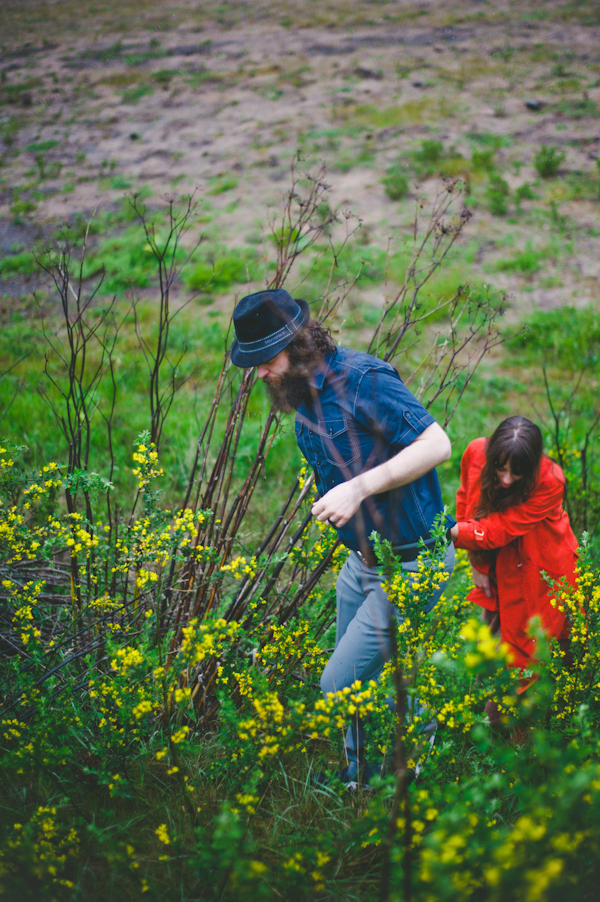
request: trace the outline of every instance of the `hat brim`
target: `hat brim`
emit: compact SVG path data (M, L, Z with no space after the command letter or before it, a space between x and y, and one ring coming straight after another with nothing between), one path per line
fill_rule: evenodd
M291 343L296 336L306 325L310 318L310 309L308 303L301 299L295 299L302 311L302 319L293 332L287 334L274 344L269 344L266 337L264 347L253 348L252 351L246 351L241 348L237 338L233 341L230 351L231 360L234 365L241 368L250 368L267 362L275 357Z

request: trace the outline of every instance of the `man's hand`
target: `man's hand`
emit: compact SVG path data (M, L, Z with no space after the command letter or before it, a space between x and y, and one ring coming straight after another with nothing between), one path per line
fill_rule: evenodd
M336 486L315 502L312 508L312 514L321 522L327 521L338 528L343 526L355 513L366 496L363 493L360 480L355 478Z
M491 589L489 576L473 567L472 568L473 582L476 587L483 590L485 594L488 598L492 598L493 596Z

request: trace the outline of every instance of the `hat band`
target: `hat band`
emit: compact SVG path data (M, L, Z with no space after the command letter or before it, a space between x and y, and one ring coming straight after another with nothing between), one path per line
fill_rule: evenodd
M296 315L291 321L275 332L269 335L264 338L249 342L243 342L238 339L237 344L240 351L245 352L250 352L254 350L261 350L277 344L280 340L286 336L295 334L298 330L304 314L300 306Z

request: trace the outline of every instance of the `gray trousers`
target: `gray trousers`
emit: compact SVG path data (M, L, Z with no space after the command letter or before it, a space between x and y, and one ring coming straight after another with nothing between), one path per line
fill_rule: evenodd
M378 679L385 663L390 660L392 653L390 626L392 612L400 620L400 615L388 599L381 585L382 579L376 568L370 568L363 564L355 552L351 552L338 577L337 594L336 647L323 672L321 679L321 688L325 696L351 685L358 679L363 683ZM364 745L364 731L361 723L354 717L345 739L346 754L349 762L362 762ZM454 565L454 545L450 543L446 551L445 566L449 577ZM425 607L426 614L431 611L439 599L446 584L446 580ZM410 578L411 573L416 575L418 561L403 563L402 568Z

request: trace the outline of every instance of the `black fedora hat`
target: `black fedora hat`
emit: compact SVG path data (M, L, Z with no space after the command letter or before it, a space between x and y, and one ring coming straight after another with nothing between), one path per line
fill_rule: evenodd
M295 299L284 289L274 289L261 291L242 298L234 310L233 319L236 337L231 347L231 360L238 367L248 368L265 363L273 358L288 346L295 336L310 320L310 310L305 300Z

